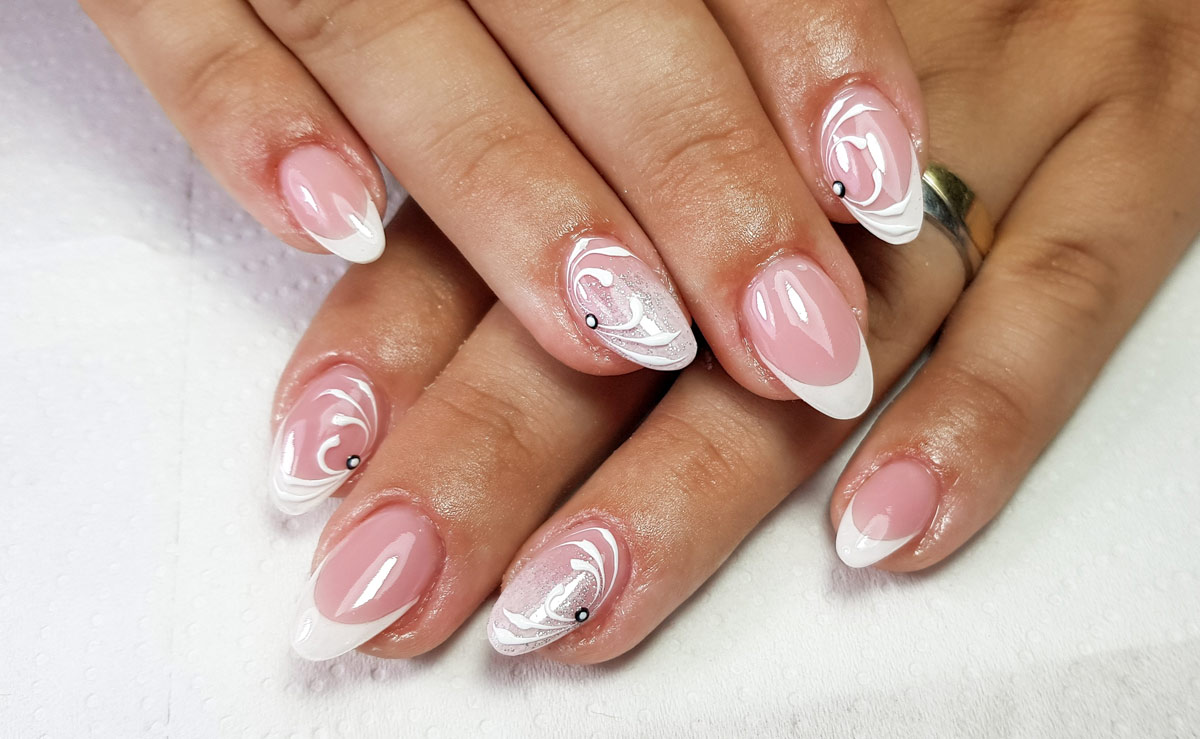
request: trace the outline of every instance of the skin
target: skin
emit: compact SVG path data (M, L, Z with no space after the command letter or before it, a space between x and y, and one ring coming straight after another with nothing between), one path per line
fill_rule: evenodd
M277 185L277 165L296 145L319 144L341 155L362 179L382 212L385 188L369 152L375 152L545 350L575 370L602 375L627 373L638 367L599 344L573 320L565 304L561 267L573 239L584 233L613 234L672 286L726 371L749 391L775 399L794 397L757 362L737 319L741 293L761 264L780 256L806 253L830 275L865 330L868 304L861 276L827 220L852 220L819 171L794 166L795 135L773 125L713 12L699 0L635 3L607 0L586 3L436 0L403 3L257 0L215 0L199 8L186 0L82 0L83 6L150 89L208 167L252 215L287 242L308 251L321 250L292 219ZM917 143L926 139L919 89L902 41L881 0L805 5L774 0L759 7L805 28L802 49L839 49L839 60L794 77L806 117L795 126L808 129L839 85L851 78L872 81L896 105Z
M829 511L835 525L861 481L885 460L907 455L933 468L943 490L938 510L926 532L876 566L893 571L921 570L955 552L997 513L1069 415L1121 337L1200 228L1200 143L1189 133L1200 108L1200 72L1194 65L1200 13L1184 0L960 4L945 0L906 0L893 6L926 85L933 155L971 182L999 222L996 245L968 289L953 247L931 230L905 249L887 247L850 228L843 232L867 284L872 307L868 341L876 366L877 398L898 378L941 328L934 354L878 420L839 481ZM635 564L624 592L588 625L540 651L553 659L581 664L608 660L634 647L712 574L744 537L842 442L854 424L829 420L800 404L769 401L746 391L705 357L683 372L663 397L652 373L594 379L566 372L519 330L505 308L492 308L436 380L395 426L321 536L318 558L380 502L407 498L429 508L444 528L450 559L424 603L363 648L382 657L410 657L430 650L453 632L493 589L510 555L509 579L546 538L587 516L601 516L620 525ZM341 353L348 336L395 335L389 325L364 314L395 316L420 304L401 290L386 290L366 301L341 301L339 295L358 294L367 271L354 267L321 313L285 375L279 409L314 358ZM793 48L787 23L744 35L745 25L727 29L768 109L782 112L793 94L772 50ZM392 231L415 250L436 237L410 209ZM467 328L456 323L458 334L440 333L417 374L430 377ZM393 356L378 355L372 368L391 375ZM628 439L626 432L653 406Z

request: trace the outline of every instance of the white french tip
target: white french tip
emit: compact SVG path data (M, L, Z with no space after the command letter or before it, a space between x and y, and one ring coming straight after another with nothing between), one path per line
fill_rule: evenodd
M320 236L306 229L307 233L323 247L332 253L356 264L365 264L375 261L382 255L385 245L384 229L380 215L372 199L368 197L366 213L362 219L354 222L355 232L345 238L333 239Z
M911 172L910 181L904 199L889 207L878 211L864 210L848 202L846 206L850 212L862 226L875 236L889 244L900 245L910 243L919 235L924 221L924 205L921 172L915 146L911 151Z
M860 344L858 360L854 369L849 376L837 384L826 386L809 385L789 376L768 361L762 360L765 366L796 396L825 415L838 420L846 420L859 417L869 408L874 393L873 370L866 343L860 332Z
M332 621L321 614L315 603L315 586L322 567L318 567L308 581L297 607L297 615L291 641L292 650L299 656L310 661L322 661L335 658L351 651L383 631L408 611L417 601L412 601L378 619L366 623L345 624Z
M891 555L913 539L915 534L897 539L879 540L864 535L856 526L853 519L853 507L854 503L852 499L841 520L835 540L835 549L842 562L851 568L863 568L874 564Z

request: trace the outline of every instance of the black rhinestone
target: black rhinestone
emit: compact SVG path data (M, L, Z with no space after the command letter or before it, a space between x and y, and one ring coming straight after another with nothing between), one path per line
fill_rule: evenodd
M361 458L357 455L353 455L347 458L346 465L347 469L353 470L360 464Z
M837 197L842 198L845 196L846 190L844 183L840 181L834 181L832 186L833 191Z
M590 614L587 608L581 608L575 613L574 617L576 621L581 623L585 621L589 618Z
M593 314L588 313L585 317L585 323L589 328L594 329L598 327L598 321L597 317Z

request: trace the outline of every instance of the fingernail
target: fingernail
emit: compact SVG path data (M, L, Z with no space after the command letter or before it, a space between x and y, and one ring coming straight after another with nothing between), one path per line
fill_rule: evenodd
M820 146L829 186L841 198L852 215L871 233L888 243L904 245L917 237L923 221L923 205L920 167L911 136L897 111L878 89L868 84L856 83L841 90L827 107L822 120Z
M564 636L591 620L615 599L627 581L629 569L628 552L618 535L602 523L593 522L582 524L551 540L518 573L500 595L488 623L489 641L498 652L508 655L519 655L535 650Z
M360 522L331 550L310 578L300 602L292 645L298 656L315 661L331 659L356 648L384 630L412 608L431 584L443 561L443 546L432 522L411 505L397 504L379 509Z
M351 262L368 263L378 259L384 248L384 233L380 216L367 188L347 163L335 153L320 146L310 145L295 149L282 160L279 170L282 193L296 220L312 238L329 251Z
M836 538L835 548L842 561L849 566L859 568L875 564L901 548L924 530L932 519L939 497L939 486L935 477L923 464L911 459L901 459L885 463L868 478L854 495L841 520Z
M659 370L676 370L688 365L696 356L697 344L689 323L671 291L647 265L618 242L608 238L586 237L577 241L567 260L566 279L569 303L578 323L589 334L624 358L648 368Z
M381 399L366 374L352 364L338 364L318 375L307 384L279 427L272 453L270 490L273 502L283 512L294 515L308 511L330 496L361 468L375 448L380 433Z
M744 296L742 310L747 338L765 367L798 397L826 415L839 419L853 418L862 414L869 405L873 394L873 377L870 358L855 316L836 285L814 262L803 256L790 256L771 262L755 276Z

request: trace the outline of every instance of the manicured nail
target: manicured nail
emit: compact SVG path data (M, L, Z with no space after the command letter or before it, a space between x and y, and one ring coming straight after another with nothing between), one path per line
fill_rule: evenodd
M292 644L294 650L303 658L315 661L331 659L356 648L384 630L412 608L428 588L440 568L444 556L442 543L431 521L409 504L396 504L379 509L360 522L331 550L310 578L300 602Z
M923 464L911 459L889 461L873 473L854 495L841 520L836 538L835 548L842 561L851 567L860 568L874 564L892 554L925 530L934 514L939 499L939 486L935 477Z
M828 106L822 120L820 146L830 188L843 200L851 214L871 233L888 243L904 245L917 237L923 221L923 205L920 168L913 141L898 112L876 87L858 82L842 89Z
M517 655L533 651L566 635L593 618L620 593L627 580L629 569L628 551L616 533L601 523L593 522L580 525L551 540L518 573L500 595L488 622L488 634L493 647L502 654Z
M689 364L696 356L697 344L689 323L671 291L647 265L618 242L603 237L586 237L577 241L567 260L566 281L569 301L577 322L590 334L621 356L640 365L657 370L677 370Z
M309 381L278 429L272 454L270 490L273 503L286 514L297 515L312 509L335 492L360 468L374 450L380 434L381 398L362 369L349 364L337 364Z
M747 338L765 367L798 397L826 415L839 419L855 418L869 407L873 392L873 374L869 355L855 316L836 285L814 262L803 256L791 256L774 261L763 268L753 279L743 298L742 313Z
M296 220L313 239L331 252L351 262L368 263L378 259L384 248L384 231L379 213L366 187L347 163L335 153L320 146L311 145L295 149L282 160L279 171L282 193Z

